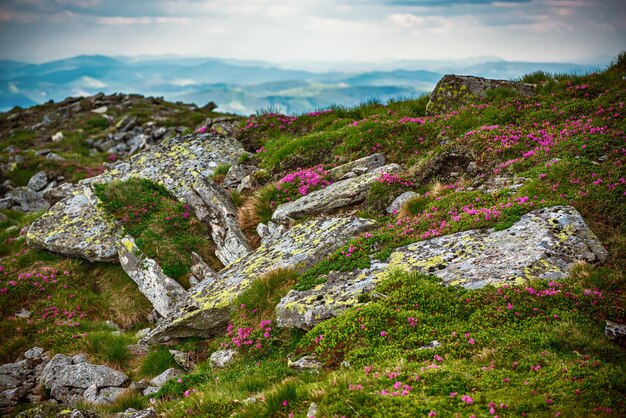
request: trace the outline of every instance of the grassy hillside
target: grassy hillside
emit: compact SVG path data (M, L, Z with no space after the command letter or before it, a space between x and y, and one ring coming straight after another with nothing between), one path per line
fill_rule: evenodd
M157 410L165 416L303 417L314 401L320 417L391 416L527 417L626 416L626 353L624 345L605 338L605 319L626 323L626 117L626 54L622 53L604 72L582 76L535 73L524 76L523 81L537 84L537 95L525 98L506 90L493 90L486 99L443 115L425 116L427 97L381 105L374 102L350 109L337 107L298 116L265 114L247 119L236 136L254 156L247 161L265 169L255 175L255 192L231 196L239 208L240 224L252 241L258 241L254 226L269 219L276 205L322 186L331 167L377 152L406 169L401 175L382 176L364 204L349 211L378 221L380 227L355 239L300 277L291 271L278 271L261 279L238 300L226 335L210 340L190 338L166 346L190 353L198 368L176 381L168 382L154 398ZM607 261L598 268L580 262L567 279L553 282L526 282L517 286L472 290L441 286L435 278L398 271L375 290L386 297L369 300L306 332L276 328L274 306L290 288L308 289L324 281L324 273L369 267L371 256L383 261L394 248L413 242L469 229L493 227L504 230L533 209L556 205L574 205L610 253ZM86 352L92 359L126 370L133 378L156 375L174 363L164 346L153 346L147 355L133 356L126 345L136 341L135 331L147 325L151 307L119 267L69 259L25 247L22 232L36 216L10 212L1 225L0 309L2 313L0 363L37 344L61 353ZM320 371L302 372L288 367L287 356L313 353L323 363ZM209 353L226 346L239 349L235 362L225 369L210 368ZM109 413L148 406L148 398L131 394L100 412ZM149 221L180 209L172 202L160 205L165 212L131 225L146 235L163 224ZM387 214L383 209L402 191L419 192L399 213ZM124 332L112 336L106 320L120 324ZM30 144L32 140L11 136L6 143ZM489 190L496 180L517 187ZM32 313L29 319L14 316L23 307ZM437 350L421 349L436 340ZM472 170L459 169L468 161L473 161ZM75 135L74 125L67 125L68 136Z

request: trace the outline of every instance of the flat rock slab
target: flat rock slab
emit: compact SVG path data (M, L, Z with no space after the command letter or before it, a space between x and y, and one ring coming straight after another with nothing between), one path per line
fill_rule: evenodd
M576 262L600 263L606 259L607 252L576 210L572 207L558 206L533 211L525 215L509 229L500 231L491 229L466 231L415 243L399 248L391 254L387 262L374 262L371 268L347 273L334 273L327 275L327 282L305 291L290 291L276 307L278 325L284 327L311 328L323 320L339 315L343 311L359 303L359 296L372 291L378 282L388 277L390 271L401 270L431 274L441 278L445 285L460 285L469 289L475 289L490 285L521 285L532 279L558 280L566 277Z
M272 220L277 223L283 223L306 216L316 215L329 212L337 209L364 201L370 188L378 179L384 173L397 173L401 171L400 165L395 164L391 164L373 169L359 176L339 181L331 184L323 189L315 191L294 201L285 203L278 206L272 216Z
M87 363L72 364L70 357L58 353L45 368L42 374L41 380L46 388L50 389L54 387L65 387L86 389L93 385L98 388L109 387L115 387L123 385L129 378L124 374L105 365L95 365Z
M488 79L480 77L455 75L451 74L444 76L436 85L426 109L428 115L445 114L462 106L483 98L487 96L487 91L499 88L513 90L522 96L529 96L535 93L535 86L531 84L501 80Z
M65 255L85 258L92 261L118 262L117 245L117 230L114 220L102 209L97 206L98 201L91 188L92 184L107 183L117 180L122 181L135 177L149 179L164 186L177 198L182 199L192 190L194 181L201 177L209 177L219 164L235 164L245 151L236 140L224 137L215 137L208 135L189 135L184 137L174 138L164 142L132 157L127 161L109 165L109 169L101 175L81 181L73 194L57 203L45 214L33 223L27 234L27 242L32 247L45 249Z
M146 343L156 343L179 337L196 336L207 337L212 336L225 327L229 319L231 305L237 296L246 290L253 281L274 270L290 268L303 272L336 250L354 236L371 229L376 225L375 221L354 217L347 218L333 218L312 220L296 225L269 247L262 245L255 251L236 261L217 274L214 278L207 278L188 291L188 296L185 302L179 307L174 315L159 322L156 328L147 335L142 341Z

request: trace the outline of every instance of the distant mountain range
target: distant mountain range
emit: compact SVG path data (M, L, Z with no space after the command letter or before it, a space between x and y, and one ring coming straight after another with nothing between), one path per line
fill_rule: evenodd
M588 72L598 69L598 66L583 64L510 62L491 57L462 61L395 61L376 64L358 63L342 65L349 70L328 70L336 67L313 63L308 68L326 68L322 71L304 70L304 64L292 64L291 68L261 61L249 61L171 57L131 57L79 56L40 64L0 60L0 112L16 106L26 107L52 100L58 101L70 96L92 95L101 91L108 94L118 92L157 96L163 96L166 100L193 103L201 106L210 101L217 103L221 111L248 115L262 109L275 109L288 114L296 114L324 108L336 104L350 106L372 99L384 102L396 98L411 98L431 90L443 74L451 73L510 79L537 70L552 72Z

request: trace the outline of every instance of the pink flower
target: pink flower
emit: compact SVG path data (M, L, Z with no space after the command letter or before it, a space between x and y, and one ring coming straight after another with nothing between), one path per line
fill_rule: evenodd
M432 410L431 410L428 415L430 417L434 417L436 416L436 412Z
M381 331L380 334L381 337L385 337L386 336L386 332L385 331Z
M474 400L470 396L464 395L461 398L462 401L469 405L471 405L472 404Z

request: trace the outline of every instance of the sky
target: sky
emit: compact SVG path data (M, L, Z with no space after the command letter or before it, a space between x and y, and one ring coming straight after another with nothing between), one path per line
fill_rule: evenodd
M513 61L597 63L615 56L626 47L626 0L267 0L0 0L0 59L12 59L37 63L84 54L100 54L119 56L172 54L193 57L214 57L277 62L382 62L388 60L436 60L491 56Z

